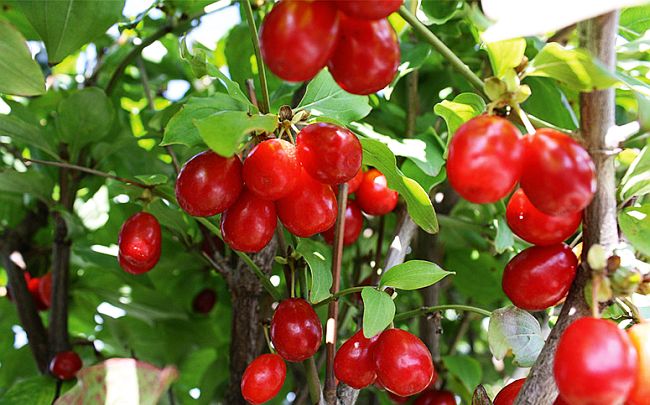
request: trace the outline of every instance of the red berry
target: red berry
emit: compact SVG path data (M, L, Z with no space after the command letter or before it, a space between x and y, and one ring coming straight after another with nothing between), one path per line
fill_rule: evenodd
M409 396L419 393L428 387L434 375L434 369L431 354L422 341L414 335L400 329L389 329L381 333L374 346L374 359L378 381L389 391L400 396Z
M533 206L522 189L518 189L512 196L507 206L506 215L508 225L515 234L530 243L543 246L561 243L574 233L580 224L582 216L582 212L580 211L563 216L551 216L544 213Z
M581 318L569 325L559 339L554 361L554 374L556 383L562 399L573 405L622 404L630 393L635 381L638 365L637 355L631 342L626 333L620 330L616 323L608 320L592 318Z
M506 294L517 307L531 311L539 311L555 305L565 297L569 290L575 276L578 263L578 259L569 247L563 243L549 246L534 246L524 250L510 260L504 271L502 282L503 289Z
M389 22L385 19L371 21L351 18L341 14L340 19L339 39L328 63L329 70L340 87L350 93L364 95L370 94L378 91L389 85L395 76L400 62L400 50L396 35Z
M364 173L361 167L357 172L354 177L347 182L348 186L348 195L353 193L357 191L362 182L364 177Z
M271 322L270 334L272 342L279 355L286 360L294 362L302 361L312 356L317 352L322 340L322 327L319 318L311 306L304 299L296 298L290 298L281 302L276 309Z
M348 16L360 19L377 20L387 17L392 13L398 10L404 0L381 0L377 1L357 0L337 0L336 4L339 10L340 10Z
M345 128L327 123L316 123L307 126L301 130L296 139L296 150L298 159L302 164L307 173L315 179L323 183L335 185L349 181L355 176L361 167L362 159L362 148L360 142L354 134Z
M428 390L424 392L415 400L414 405L456 405L456 400L454 394L448 391L444 390Z
M382 173L375 169L371 169L365 173L363 180L356 193L356 200L363 211L371 215L384 215L392 211L397 204L398 198L398 193L388 188L386 178Z
M56 354L50 363L49 368L50 373L55 377L61 380L68 380L74 378L76 374L82 367L82 361L78 354L72 351L66 351Z
M47 308L51 307L52 289L52 273L48 271L44 276L40 278L38 285L38 296L40 300Z
M298 175L298 184L295 191L284 198L277 201L276 204L277 214L281 221L288 230L295 235L301 237L309 237L326 230L333 226L336 220L337 210L337 204L336 197L330 186L321 183L313 179L302 169Z
M355 200L348 200L345 215L345 224L343 242L346 246L355 243L363 228L363 215ZM334 226L323 232L323 237L328 244L332 244L334 240L335 226Z
M243 165L243 179L248 189L260 198L271 200L276 200L284 197L294 190L297 183L297 174L300 169L300 164L296 157L296 148L289 142L279 139L269 139L255 146L248 155Z
M494 405L510 405L514 404L516 398L519 392L524 384L526 379L522 378L514 381L507 385L498 393L493 402Z
M241 383L241 392L245 400L254 405L261 404L270 400L278 394L284 383L286 376L286 365L282 358L276 354L263 354L255 359L249 364L244 372Z
M397 404L401 404L406 403L409 401L409 397L405 397L397 395L389 391L387 391L387 393L392 402Z
M236 202L227 210L221 215L221 229L224 241L233 249L244 252L258 252L267 245L272 238L277 224L277 220L275 206L272 201L260 199L247 190L244 190Z
M224 211L235 202L242 189L242 163L238 156L227 158L222 157L211 151L204 151L191 158L182 168L178 176L175 190L177 199L181 208L191 215L204 217L216 215Z
M638 371L636 377L635 385L626 402L626 405L648 405L650 400L650 322L646 322L635 325L628 330L629 337L636 350L638 358Z
M521 133L515 126L505 119L495 116L482 115L468 121L457 130L450 142L447 164L447 175L450 183L459 195L472 203L490 203L495 202L506 196L519 180L524 152L523 144L520 139Z
M589 155L585 149L567 135L551 129L539 129L535 134L527 137L525 144L525 156L521 180L521 187L534 206L545 213L558 216L571 214L583 210L591 201L596 188L595 167Z
M30 293L37 309L40 311L47 310L50 306L43 300L39 290L41 279L40 277L32 277L27 282L27 286Z
M356 389L361 389L371 384L375 381L376 377L375 367L373 357L372 348L378 337L377 335L369 339L364 337L363 330L359 330L338 349L334 361L334 372L337 379L346 384Z
M326 64L336 44L339 26L336 7L328 1L293 1L285 0L275 5L271 12L266 16L260 28L260 46L263 59L271 71L283 80L294 82L305 81L315 76Z
M571 405L568 403L563 399L559 396L558 396L554 402L553 405ZM626 405L630 405L627 403L626 401Z
M192 305L194 312L202 314L206 314L210 312L216 304L217 296L216 291L211 288L205 288L198 293L193 300Z
M118 241L119 250L118 255L118 260L120 265L126 271L133 274L140 274L151 270L159 260L161 252L161 230L159 222L152 214L141 212L133 215L123 224L119 234Z

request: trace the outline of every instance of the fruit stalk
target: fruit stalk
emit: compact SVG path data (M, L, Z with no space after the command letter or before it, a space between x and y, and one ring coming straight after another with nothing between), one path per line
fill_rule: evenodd
M257 63L259 80L262 93L262 98L259 102L260 113L267 114L270 110L270 101L267 82L265 65L261 54L257 29L253 14L252 8L250 0L241 1L246 17L247 23L248 25Z

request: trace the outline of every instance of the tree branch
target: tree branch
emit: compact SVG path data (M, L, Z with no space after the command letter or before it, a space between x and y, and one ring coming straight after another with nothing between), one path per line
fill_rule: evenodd
M258 72L262 94L262 98L260 102L260 112L265 114L270 112L270 101L267 82L265 65L261 54L257 29L251 5L249 0L243 0L241 3L245 13L257 62Z

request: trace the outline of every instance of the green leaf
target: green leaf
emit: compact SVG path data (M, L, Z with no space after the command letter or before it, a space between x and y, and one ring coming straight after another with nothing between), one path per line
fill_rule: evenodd
M0 398L0 403L7 405L22 405L26 404L35 405L51 405L53 396L53 383L51 379L45 376L38 376L18 382L9 387L7 391Z
M494 76L501 78L505 75L508 70L513 69L520 65L525 53L526 45L526 40L523 38L515 38L517 39L512 39L488 43L487 48Z
M353 121L362 119L370 113L369 97L350 94L341 89L327 70L322 70L307 86L305 93L296 110L309 110L313 116L325 116L335 120L343 124L347 124Z
M329 297L332 284L331 263L331 248L321 242L309 239L301 238L296 248L296 252L303 256L309 266L311 273L311 285L309 298L312 303L317 303Z
M101 88L89 87L75 92L60 102L58 110L57 125L61 140L71 145L73 151L79 151L83 146L97 142L108 135L113 125L114 109L110 100Z
M11 170L12 171L0 172L0 191L5 192L24 194L30 194L38 198L47 203L50 202L53 188L53 183L51 179L40 172L33 170L29 170L26 172L18 172Z
M576 115L565 94L560 88L552 79L539 77L529 77L523 82L531 88L531 95L522 105L523 109L528 113L545 121L563 128L571 130L575 130L579 125ZM555 107L549 109L549 104Z
M510 353L514 355L513 363L520 367L529 367L533 365L544 344L544 340L539 322L528 312L515 307L507 307L493 311L488 328L488 339L490 350L495 357L500 360Z
M4 115L0 114L0 135L10 136L13 141L17 142L23 146L32 147L39 149L58 160L58 158L53 141L44 130L34 125L27 123L12 115Z
M514 239L513 234L503 216L499 216L498 218L494 219L494 226L496 227L495 248L496 252L500 254L510 248L514 245Z
M33 60L25 39L12 25L4 21L0 21L0 59L0 93L23 96L33 96L45 93L45 83L43 74L37 62Z
M380 287L391 287L404 290L414 290L426 287L434 284L438 282L448 275L453 273L443 270L436 264L431 262L420 260L411 260L395 266L386 271L382 276L380 282Z
M371 338L384 330L393 320L395 313L395 306L393 301L389 295L383 291L379 291L371 287L364 287L361 293L364 305L363 322L363 333L366 338Z
M448 371L459 379L470 394L480 383L482 379L482 370L481 365L477 360L465 355L452 355L448 356L443 356L442 359L445 366Z
M423 1L421 5L422 10L432 23L439 25L446 23L463 10L463 1L459 0L448 0L444 1Z
M646 256L650 256L650 204L645 204L639 207L628 207L621 211L618 216L618 222L624 234L635 248Z
M278 116L271 114L250 116L247 112L239 111L224 111L216 113L204 118L194 120L194 125L196 126L201 137L208 147L220 155L227 157L234 155L240 148L241 144L249 133L253 131L273 132L278 127Z
M151 175L138 175L134 176L137 180L147 185L152 186L161 185L165 184L169 181L169 177L165 175L159 174L155 174Z
M619 22L619 34L628 40L632 40L643 36L650 27L650 5L645 5L643 6L627 8L621 12Z
M104 34L109 27L118 22L121 17L124 6L124 0L104 1L70 0L47 1L37 0L21 0L17 4L45 43L50 64L59 62L85 44Z
M478 95L474 93L462 93L455 97L453 101L444 100L434 106L434 112L445 120L448 130L447 145L453 135L462 124L485 111L486 105L484 100Z
M641 196L650 193L650 146L645 146L637 156L629 167L621 181L621 185L619 191L619 195L621 200L625 201L635 196Z
M567 49L556 43L549 43L540 51L530 63L525 72L525 76L529 76L550 77L565 84L570 88L577 91L591 91L611 87L619 82L612 73L597 60L591 56L588 52L582 49Z
M428 233L436 233L438 230L438 221L432 204L427 194L424 190L415 180L405 177L401 171L397 168L395 155L391 151L386 145L376 140L370 139L360 139L363 150L363 163L375 167L386 176L388 186L392 189L397 191L405 200L409 214L415 223Z

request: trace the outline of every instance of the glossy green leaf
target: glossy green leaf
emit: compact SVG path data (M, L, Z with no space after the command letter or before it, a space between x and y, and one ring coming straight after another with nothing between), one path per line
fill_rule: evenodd
M329 297L332 284L331 263L331 251L330 247L321 242L305 238L301 238L296 248L296 252L303 256L307 262L311 272L311 285L309 298L312 303L317 303Z
M494 76L501 78L505 75L507 71L516 67L519 66L523 58L526 47L526 40L523 38L515 38L517 39L512 39L488 43L486 46L487 48Z
M106 95L103 90L95 87L89 87L75 92L61 102L58 109L57 124L61 140L69 144L73 150L78 151L84 146L98 141L107 136L113 125L114 109L110 99Z
M619 20L619 34L628 40L636 39L644 35L650 28L650 5L644 5L642 6L626 8L621 12Z
M618 221L623 233L634 247L640 252L647 256L650 256L650 204L645 204L639 207L628 207L621 211L618 216Z
M650 147L646 145L636 157L626 172L621 181L621 185L619 189L619 193L620 199L624 201L636 196L642 196L650 193Z
M403 290L414 290L426 287L434 284L438 282L448 275L453 273L444 270L434 263L421 260L411 260L395 266L391 268L382 275L380 282L380 287L390 287Z
M438 230L438 224L436 215L432 204L427 194L424 190L415 180L405 177L401 171L397 168L395 155L391 151L386 145L379 141L371 139L361 139L361 143L363 148L363 163L375 167L386 176L388 185L391 189L395 190L405 199L409 214L415 223L428 233L436 233Z
M481 382L483 373L482 372L481 364L475 359L466 355L452 355L448 356L443 356L442 360L447 370L454 376L458 378L466 389L471 393Z
M365 287L361 293L364 305L363 322L363 333L366 338L371 338L384 330L393 320L395 313L395 306L393 301L387 293L371 287Z
M547 122L569 130L575 130L579 125L576 115L564 91L552 79L540 77L529 77L523 82L530 87L532 94L522 105L523 109L528 113ZM550 104L555 108L548 108Z
M45 83L43 74L37 62L33 60L25 39L20 32L15 29L12 25L4 21L0 21L0 62L0 93L23 96L33 96L45 93Z
M448 130L447 144L456 131L462 124L485 111L486 105L484 100L478 95L474 93L463 93L455 97L453 101L444 100L434 106L434 112L445 120Z
M155 174L151 175L138 175L134 176L137 180L147 185L153 186L158 185L166 184L169 180L169 177L165 175L159 174Z
M422 1L421 7L424 12L431 22L439 25L445 23L453 18L463 10L463 1L459 0L446 0L444 1Z
M53 396L52 385L52 380L45 376L39 376L24 380L19 382L11 386L4 394L0 396L0 403L7 405L22 405L26 404L35 405L51 405Z
M247 112L239 111L222 111L204 118L193 120L201 137L208 147L220 155L228 157L234 155L240 148L242 143L249 134L253 131L273 132L278 127L278 119L276 115L271 114L250 116Z
M514 245L514 239L513 234L503 216L499 216L498 218L494 220L494 225L496 228L495 249L497 253L502 253Z
M490 349L495 358L502 359L511 352L514 356L513 363L520 367L529 367L533 365L544 344L544 338L542 335L540 325L536 318L526 311L515 307L507 307L493 311L488 328L488 340Z
M0 135L11 137L13 141L20 145L37 148L58 160L58 155L55 150L55 146L53 140L46 131L34 125L25 122L13 115L0 115Z

